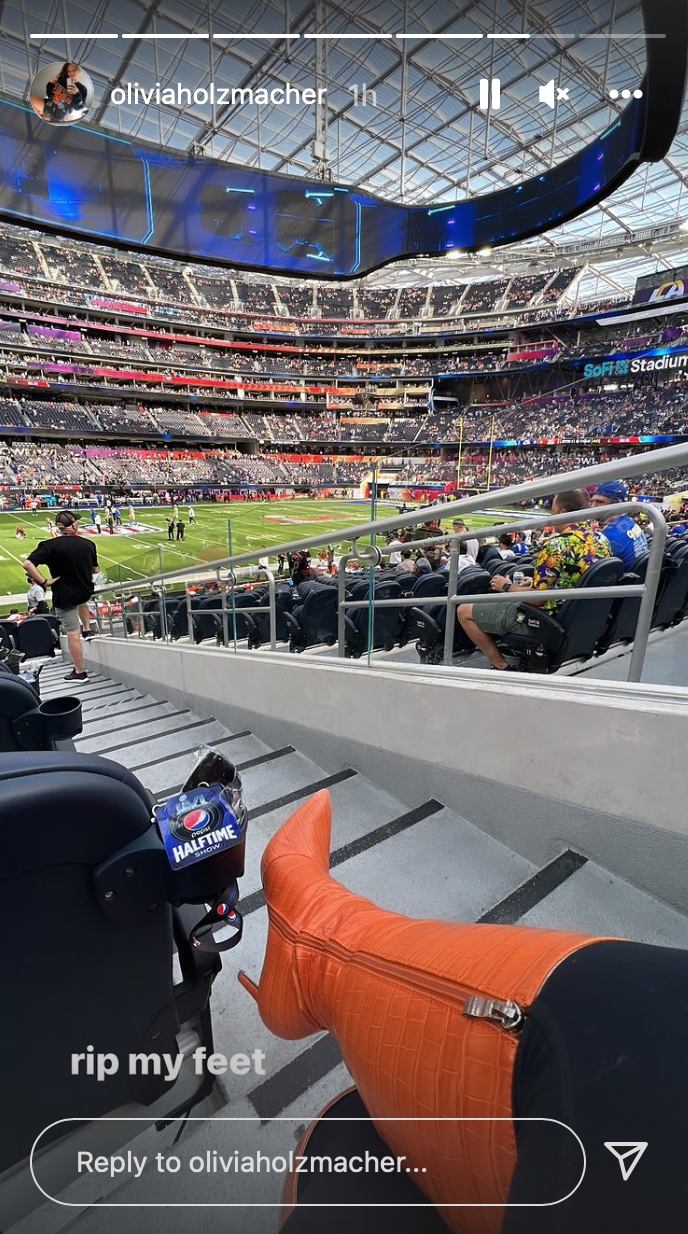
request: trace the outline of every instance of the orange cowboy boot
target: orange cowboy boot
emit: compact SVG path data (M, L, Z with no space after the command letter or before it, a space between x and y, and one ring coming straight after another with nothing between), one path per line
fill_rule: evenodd
M278 1036L295 1040L325 1029L337 1039L347 1066L378 1132L395 1155L405 1157L419 1186L456 1234L499 1234L516 1159L511 1093L519 1027L546 979L567 956L597 940L580 935L517 927L451 924L415 920L380 909L335 881L329 874L331 803L327 791L310 798L271 839L262 858L262 873L270 924L265 959L258 988L243 972L238 979L257 1001L263 1023ZM492 1207L450 1207L461 1204Z

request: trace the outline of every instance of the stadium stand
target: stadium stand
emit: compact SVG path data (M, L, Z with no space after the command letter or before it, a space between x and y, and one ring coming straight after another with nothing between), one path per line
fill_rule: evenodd
M385 1189L368 1226L382 1234L535 1234L612 1225L627 1234L680 1227L684 1212L684 1036L688 934L685 751L688 723L688 245L685 206L686 112L657 66L688 50L688 20L670 0L645 0L631 12L562 0L549 33L537 4L470 5L465 60L500 75L504 97L468 80L451 96L445 71L466 32L449 4L396 13L347 4L261 14L235 5L221 35L220 7L127 0L126 14L46 12L0 3L3 187L0 183L0 896L6 1004L0 1031L0 1229L3 1234L95 1234L196 1226L168 1208L202 1206L210 1229L349 1232L359 1218L329 1201L333 1178L306 1180L306 1202L326 1199L325 1218L299 1206L305 1192L275 1164L327 1137L410 1151L402 1182L369 1176ZM77 49L94 76L93 109L71 128L41 122L41 89L24 78ZM330 98L303 108L215 103L206 86L298 83L305 72ZM135 108L116 94L172 76L206 92L207 102ZM572 1131L589 1173L557 1209L561 1170L545 1168L560 1130ZM649 1150L630 1186L621 1184L604 1135L648 1135ZM564 1085L561 1121L544 1081L551 1064L560 1089L567 1041L590 1053L588 1075ZM546 1197L521 1196L522 1167L543 1114ZM240 1153L261 1147L274 1161L237 1196ZM591 1128L575 1120L599 1087L614 1096ZM129 1151L149 1156L145 1183L114 1164ZM561 1017L546 1013L572 980L580 984ZM83 1148L107 1163L81 1175ZM342 1099L364 1113L338 1126ZM343 1196L359 1203L355 1168ZM519 1119L527 1095L544 1107Z

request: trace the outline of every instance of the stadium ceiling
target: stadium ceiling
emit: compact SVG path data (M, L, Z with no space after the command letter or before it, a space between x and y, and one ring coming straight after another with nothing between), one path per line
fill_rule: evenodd
M0 0L0 90L28 102L30 80L42 66L69 58L85 66L95 85L96 101L88 123L180 151L296 175L320 175L410 204L470 198L539 174L582 148L609 126L625 106L620 92L640 88L646 66L642 21L637 0L368 0L168 0ZM458 280L567 264L582 267L584 293L612 294L632 286L637 276L688 262L688 234L679 226L688 215L688 109L670 154L661 164L647 165L598 208L526 245L466 259L403 262L371 277L374 284ZM325 106L215 104L116 106L108 98L113 88L136 82L145 89L179 83L193 91L213 82L218 90L325 86ZM480 110L480 81L498 78L501 96L499 109ZM569 93L551 107L539 94L549 82ZM352 86L360 88L356 106Z

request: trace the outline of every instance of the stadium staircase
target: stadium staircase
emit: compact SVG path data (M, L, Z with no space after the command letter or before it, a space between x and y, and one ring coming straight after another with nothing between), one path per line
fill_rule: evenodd
M249 731L231 732L212 716L200 715L96 673L67 688L83 702L83 732L76 741L77 751L112 759L133 771L158 800L178 790L191 768L200 745L211 745L235 762L241 773L250 818L246 873L241 883L240 907L245 919L244 937L238 949L226 954L211 999L215 1049L228 1056L257 1049L265 1051L265 1075L220 1077L215 1092L193 1116L260 1119L266 1151L284 1146L285 1123L273 1120L295 1118L287 1133L297 1141L300 1127L350 1081L335 1042L327 1034L295 1043L273 1038L260 1022L255 1007L236 982L239 967L257 979L266 943L267 916L258 867L266 841L300 803L316 790L328 788L333 800L332 866L340 882L389 909L420 917L501 924L522 923L618 936L688 949L688 917L562 844L562 852L541 869L433 798L413 805L391 795L350 767L331 774L287 743L273 748ZM39 1210L21 1224L21 1234L57 1234L67 1214L79 1234L99 1234L103 1216L84 1199L84 1208L74 1221L75 1209ZM203 1120L188 1123L174 1153L192 1154L218 1147L218 1130ZM43 699L65 694L65 660L47 662L40 679ZM250 1234L264 1234L275 1229L275 1210L248 1210ZM180 1125L144 1130L156 1152L169 1148ZM126 1203L128 1184L112 1185L111 1202ZM212 1201L222 1182L209 1178L208 1203ZM282 1180L275 1176L273 1200L278 1203ZM159 1228L150 1218L144 1228L152 1233Z

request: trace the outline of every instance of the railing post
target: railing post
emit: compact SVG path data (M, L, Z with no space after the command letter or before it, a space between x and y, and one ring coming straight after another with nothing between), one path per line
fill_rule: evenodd
M269 618L270 646L272 651L276 651L277 647L277 643L276 628L277 624L276 611L276 588L274 574L270 568L262 567L267 579L269 588Z
M343 605L346 591L346 567L350 561L354 559L354 555L351 551L341 556L338 569L337 584L338 599L337 612L337 630L338 656L344 659L346 651L345 619L346 615Z
M664 517L656 508L648 505L647 515L654 527L645 579L645 590L641 601L627 680L631 682L641 682L642 675L654 610L658 587L661 575L667 536L667 529Z
M146 632L145 627L145 621L143 609L143 604L140 596L137 598L139 614L139 624L138 637L141 639L145 639Z
M453 657L455 613L451 600L456 594L458 579L459 541L452 537L451 544L449 562L447 594L447 602L443 661L443 665L450 665Z
M193 646L195 641L193 633L192 612L190 586L188 582L185 585L185 596L187 616L187 639Z
M221 588L221 606L222 618L223 640L223 645L226 649L229 644L228 615L227 604L227 580L223 580Z

